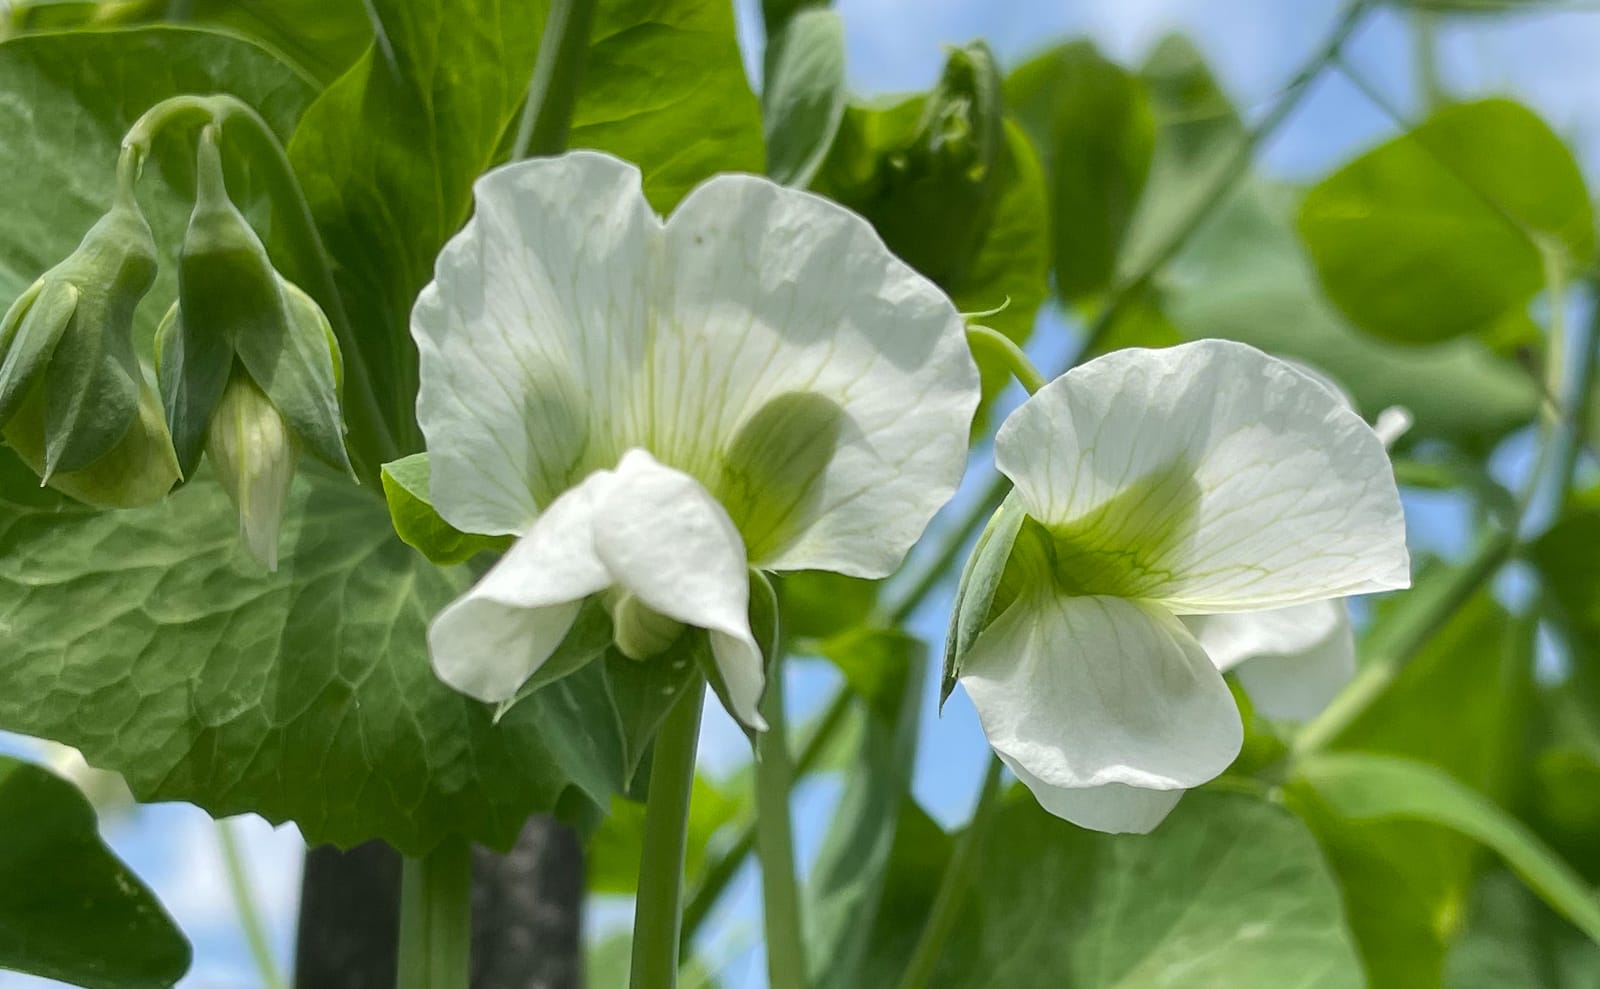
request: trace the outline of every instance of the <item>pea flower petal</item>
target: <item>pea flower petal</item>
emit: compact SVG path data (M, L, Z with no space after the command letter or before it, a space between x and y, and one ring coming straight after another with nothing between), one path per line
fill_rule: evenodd
M1185 617L1184 622L1221 672L1234 671L1257 711L1271 719L1305 721L1320 713L1356 672L1355 640L1346 605L1337 599L1266 611Z
M1243 739L1240 716L1220 673L1184 626L1157 606L1110 596L1063 596L1039 587L1020 597L981 634L968 658L962 682L978 711L990 744L1004 760L1022 766L1045 786L1070 790L1114 784L1161 790L1196 786L1222 771L1238 753Z
M1327 388L1294 367L1240 343L1205 340L1161 350L1125 349L1080 366L1048 385L1010 416L996 437L996 464L1015 482L1029 515L1077 540L1086 571L1112 561L1117 592L1162 603L1178 615L1257 610L1409 586L1409 569L1400 502L1385 448L1375 432Z

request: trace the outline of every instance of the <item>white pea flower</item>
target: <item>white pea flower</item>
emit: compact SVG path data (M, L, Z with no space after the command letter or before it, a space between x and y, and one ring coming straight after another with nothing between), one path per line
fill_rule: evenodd
M473 221L446 246L411 318L422 362L418 414L430 454L432 503L444 519L463 531L520 537L481 582L437 617L428 634L435 671L451 687L488 702L506 701L552 656L588 598L598 595L611 611L619 650L641 660L661 651L687 627L708 632L718 691L738 721L757 729L765 667L748 619L750 570L818 569L874 579L891 573L960 481L980 385L958 313L937 287L891 255L865 220L824 199L751 176L721 175L697 187L664 222L644 199L637 169L604 154L577 152L503 167L478 180Z
M998 755L1053 814L1102 831L1149 831L1168 813L1185 790L1219 775L1237 755L1243 738L1240 715L1220 671L1178 616L1260 612L1410 585L1400 499L1380 437L1329 389L1290 365L1236 342L1206 340L1162 350L1123 350L1084 364L1044 387L1003 423L996 440L996 464L1014 482L1022 515L984 627L970 643L956 670Z

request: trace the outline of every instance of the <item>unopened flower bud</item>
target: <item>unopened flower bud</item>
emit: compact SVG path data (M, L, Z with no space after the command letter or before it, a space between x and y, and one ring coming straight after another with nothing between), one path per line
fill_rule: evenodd
M279 533L296 465L297 444L286 420L263 392L247 376L239 375L226 385L207 434L205 448L220 481L238 510L241 536L253 557L269 570L277 569Z
M0 320L0 434L48 484L93 505L123 507L159 500L179 477L157 398L145 380L133 343L134 312L156 277L156 249L147 223L127 189L109 212L89 230L76 250L32 285Z
M275 270L259 237L227 196L215 130L209 127L202 135L197 166L197 200L179 257L179 305L157 336L158 374L179 461L188 473L198 461L224 391L239 374L246 375L278 411L304 448L338 469L350 471L339 399L340 361L337 344L326 316L314 301Z

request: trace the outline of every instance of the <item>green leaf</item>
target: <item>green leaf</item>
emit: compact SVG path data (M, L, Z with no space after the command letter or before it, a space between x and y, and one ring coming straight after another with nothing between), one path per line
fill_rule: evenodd
M669 212L692 187L719 171L764 172L764 157L760 108L746 78L736 38L732 6L724 0L608 0L597 8L569 146L596 148L641 165L646 196L657 211Z
M409 311L419 291L431 278L437 251L468 217L472 182L492 164L505 132L513 126L536 55L546 4L532 0L502 3L485 0L373 0L369 5L377 35L374 46L308 108L289 146L290 157L335 266L340 295L354 326L354 353L345 358L367 366L392 430L404 450L419 448L412 407L417 386L417 358L407 330Z
M1414 436L1444 439L1470 449L1486 449L1494 440L1529 421L1538 411L1541 393L1526 373L1476 340L1460 339L1425 347L1405 346L1375 339L1351 327L1321 295L1287 220L1291 197L1283 190L1255 184L1245 186L1200 230L1158 280L1162 309L1184 338L1223 337L1240 340L1276 354L1306 362L1338 381L1369 421L1390 405L1404 405L1415 416ZM1140 341L1125 338L1116 342L1129 346Z
M413 424L418 360L407 329L411 305L432 274L436 253L470 215L472 181L505 155L532 71L547 10L546 0L462 0L371 0L378 36L374 47L310 107L290 146L290 155L331 254L346 310L354 321L358 353L383 391L380 400L402 450L422 446ZM603 5L597 14L568 144L605 150L641 164L647 194L657 209L667 210L692 186L718 169L761 171L760 121L739 60L730 7L717 0L621 0Z
M1569 274L1581 271L1594 257L1593 217L1581 172L1570 150L1531 110L1509 100L1494 99L1442 108L1415 129L1350 162L1311 190L1300 209L1298 224L1329 297L1360 327L1381 337L1408 343L1427 343L1485 331L1521 313L1545 284L1547 262Z
M0 506L0 618L8 627L8 648L0 659L0 727L76 745L92 764L121 772L142 800L190 800L218 817L251 810L275 822L294 820L309 842L347 846L379 836L410 855L427 851L445 835L458 833L500 848L511 844L528 814L552 810L569 780L561 762L574 756L568 738L546 743L543 726L560 723L560 694L540 692L494 724L491 709L445 688L432 674L424 641L427 622L464 587L462 581L432 567L394 537L381 502L349 482L309 468L295 484L283 530L284 560L277 574L263 573L239 543L235 512L222 490L204 474L155 507L132 511L64 514L8 502Z
M190 966L191 947L153 894L100 840L92 806L74 786L41 768L0 756L0 899L0 967L95 989L165 989L182 976Z
M89 227L112 205L118 150L127 128L154 103L182 93L230 93L255 107L279 135L285 138L314 94L308 83L291 68L254 44L209 31L161 27L122 31L40 35L14 39L0 46L0 92L26 95L25 99L0 101L0 132L29 135L27 140L0 142L0 169L8 178L6 221L0 228L0 303L9 304L43 272L70 254ZM140 185L140 203L153 228L161 254L159 278L137 315L136 329L146 356L156 325L176 295L175 255L192 208L194 161L192 146L166 137L159 141ZM229 187L241 202L252 201L261 188L245 174L229 174Z
M402 540L422 553L429 561L441 566L460 564L482 551L505 551L512 542L510 537L495 537L461 532L444 520L432 507L429 484L430 470L428 455L425 451L382 466L382 485L394 528Z
M926 647L920 640L900 632L866 632L831 642L823 651L843 669L852 689L862 693L874 717L868 717L858 754L848 770L844 795L836 808L805 891L808 955L812 962L811 983L842 989L873 984L862 979L871 951L869 936L884 896L897 829L910 788L920 726L920 703L925 681Z
M1049 186L1056 288L1065 299L1090 298L1109 287L1120 249L1149 174L1155 136L1155 120L1142 82L1121 67L1105 59L1091 41L1077 40L1050 50L1017 68L1006 80L1006 102L1039 151Z
M363 53L373 39L373 28L362 0L274 0L270 3L240 3L235 0L192 0L184 17L185 23L224 30L247 38L287 58L308 75L323 85L342 73ZM145 26L160 22L169 16L171 5L163 0L101 0L97 2L63 3L47 0L13 4L13 20L27 15L30 29L56 31L70 29Z
M1437 824L1470 838L1494 850L1538 894L1593 939L1600 942L1600 901L1572 870L1539 841L1526 827L1486 798L1437 769L1412 760L1362 753L1324 753L1302 761L1298 776L1339 815L1354 820L1419 820Z
M1043 812L1025 792L1008 799L983 836L976 860L982 867L932 983L946 988L1005 986L1009 989L1145 989L1151 987L1227 986L1231 989L1326 989L1362 986L1360 966L1343 923L1337 890L1309 833L1291 814L1259 800L1239 795L1202 792L1188 795L1163 825L1149 836L1110 836L1084 831Z
M1600 543L1600 489L1594 489L1576 498L1563 515L1533 546L1531 556L1548 588L1550 597L1560 614L1576 654L1573 672L1573 687L1593 711L1600 712L1600 560L1593 548Z
M1496 870L1484 875L1475 888L1464 933L1451 948L1444 981L1446 989L1504 989L1512 986L1545 989L1590 989L1600 983L1600 947L1552 913L1510 871Z
M817 650L841 671L851 692L861 698L872 712L887 723L893 723L903 708L904 682L913 665L924 661L926 647L922 640L897 629L872 629L862 628L846 632L817 643Z
M865 623L875 606L880 582L821 571L799 571L778 575L784 634L794 639L825 638Z
M1180 35L1168 35L1153 50L1138 73L1148 92L1156 129L1155 141L1143 194L1129 226L1116 267L1116 283L1126 284L1143 275L1179 228L1212 194L1220 178L1233 168L1246 143L1244 128L1237 112L1192 43Z
M608 650L603 662L622 743L622 784L629 789L643 759L667 714L680 698L690 689L703 689L701 654L709 650L706 633L690 629L665 653L642 660L630 659L614 649Z
M808 185L828 153L846 107L844 25L838 14L829 8L802 8L768 39L762 109L768 161L767 173L778 182L803 188Z
M1486 590L1462 604L1356 720L1331 742L1334 748L1426 761L1471 786L1498 797L1508 797L1519 772L1509 758L1527 724L1532 640L1530 627L1514 622ZM1339 880L1354 933L1374 989L1437 983L1446 950L1465 909L1476 858L1472 842L1430 823L1411 820L1349 821L1311 794L1292 790L1294 805L1315 831ZM1364 657L1385 656L1421 615L1435 614L1456 573L1437 565L1420 573L1412 592L1390 599L1361 643Z

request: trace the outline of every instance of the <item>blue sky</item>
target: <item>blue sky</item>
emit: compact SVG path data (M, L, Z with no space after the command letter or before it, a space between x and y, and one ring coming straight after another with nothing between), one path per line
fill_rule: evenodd
M1268 107L1294 69L1319 45L1342 6L1334 0L915 0L837 0L846 25L851 86L863 95L928 88L940 72L944 46L984 37L1008 67L1060 38L1087 35L1120 61L1136 62L1166 30L1183 30L1208 56L1224 86L1248 118ZM1458 97L1508 92L1532 106L1572 143L1592 181L1600 171L1600 75L1591 68L1600 45L1600 10L1567 3L1558 9L1493 19L1463 16L1441 22L1438 60L1448 88ZM212 822L193 807L166 804L109 815L104 831L125 858L157 891L196 944L196 967L184 985L196 989L248 989L259 984L235 923ZM1281 179L1308 180L1397 130L1395 122L1338 73L1330 71L1316 84L1300 110L1262 150L1262 169ZM938 719L926 718L915 782L916 795L942 822L958 824L968 813L987 754L971 708L959 691ZM246 847L275 944L287 967L293 931L301 844L293 827L274 829L249 816L233 823ZM1407 18L1393 9L1381 9L1351 41L1348 61L1406 117L1415 117L1418 103ZM740 878L705 947L731 989L765 985L759 948L759 901L753 869ZM1465 516L1451 498L1416 496L1407 502L1414 545L1448 554L1458 551ZM803 862L814 855L839 788L834 780L805 785L796 796L797 837ZM702 764L712 774L728 774L748 757L743 737L713 702L704 729ZM838 679L819 663L799 663L790 677L796 723L829 696ZM1039 332L1040 358L1066 350L1073 328L1057 314L1047 314ZM915 618L915 629L937 643L942 637L949 597L937 594ZM754 72L758 0L738 0L742 34ZM1502 476L1518 477L1526 461L1526 444L1512 443L1496 459ZM592 912L595 932L627 921L627 907L611 903ZM53 983L0 973L0 989L33 989ZM981 456L968 487L984 485L987 468Z

